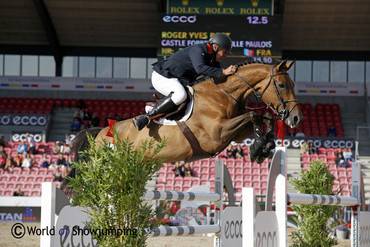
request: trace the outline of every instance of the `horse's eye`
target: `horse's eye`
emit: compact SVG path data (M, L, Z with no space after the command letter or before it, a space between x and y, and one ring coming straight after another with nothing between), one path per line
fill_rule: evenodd
M280 86L278 87L284 89L285 88L285 84L281 83L277 85Z

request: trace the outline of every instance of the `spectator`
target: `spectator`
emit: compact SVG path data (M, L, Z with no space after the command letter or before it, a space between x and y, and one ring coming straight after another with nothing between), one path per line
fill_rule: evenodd
M348 166L346 161L345 161L342 153L338 153L338 155L335 161L336 165L339 167L344 167L346 168Z
M79 122L78 118L74 118L74 120L72 124L71 125L71 131L80 131L81 125L82 125L80 121Z
M116 113L114 119L115 120L118 122L122 120L121 119L118 113Z
M29 147L28 146L25 142L26 141L21 141L21 143L18 147L17 152L19 154L25 154L29 151Z
M73 165L73 161L72 156L69 156L67 162L66 167L71 167Z
M27 153L25 158L23 159L22 164L22 168L31 168L32 166L33 161L29 153Z
M309 145L309 154L317 154L317 149L313 144L313 142L310 142Z
M333 124L332 124L330 128L328 129L327 134L328 137L336 137L337 135L336 129L335 128Z
M3 155L6 160L8 156L4 150L4 146L0 146L0 154L4 154Z
M343 153L341 148L338 148L338 152L336 153L336 157L337 159L340 153L343 157Z
M347 148L345 148L343 152L343 156L345 160L345 161L349 161L353 162L356 160L352 157L352 153L351 149Z
M128 119L128 118L125 113L122 113L122 117L121 121L122 121L126 119Z
M9 156L6 160L6 164L4 170L5 168L5 170L9 168L14 167L15 163L14 165L14 161L13 158Z
M235 150L235 157L237 158L244 159L244 151L240 145L241 144L238 144L236 149Z
M54 146L53 154L60 154L61 152L60 142L58 141L57 140Z
M50 161L46 155L46 154L45 152L42 156L42 161L41 159L42 164L41 162L41 167L46 168L48 168L50 164Z
M0 138L0 146L5 147L5 140L3 135L1 135Z
M82 108L83 120L85 121L86 120L90 120L91 119L91 115L87 108Z
M31 137L29 133L26 133L26 143L28 144L30 151L31 154L36 154L36 144L32 135Z
M18 190L13 193L13 196L24 196L24 192L19 188Z
M190 166L189 163L186 163L184 167L184 172L186 177L193 177L193 171Z
M21 167L22 165L23 159L21 154L17 154L15 158L14 159L14 167Z
M298 137L305 137L305 135L302 131L298 131L298 133L297 131L295 136Z
M305 139L300 148L300 152L301 156L303 154L308 154L309 152L309 147L306 140Z
M184 177L183 165L184 162L182 161L180 162L175 162L175 168L173 170L175 173L175 177L181 176Z
M233 158L237 157L235 155L235 151L232 145L230 143L228 147L226 150L226 154L227 158Z
M73 115L73 118L76 119L81 123L83 119L84 115L80 108L77 108Z
M99 125L99 120L100 122L99 118L98 118L96 113L94 112L91 118L91 127L98 127Z
M71 142L71 137L69 134L66 138L65 143L69 146L70 145L72 141Z
M6 165L6 157L5 159L4 154L0 153L0 168L5 169Z
M108 119L110 119L114 120L113 115L112 113L109 113L105 120L105 126L106 126L110 125L108 123Z
M59 156L57 162L57 163L58 168L59 166L63 166L63 168L66 164L67 163L65 158L64 158L62 154L59 154Z
M57 167L53 175L53 181L58 181L62 182L64 179L62 171L61 172L59 167Z
M289 136L294 137L295 135L294 129L293 128L289 128Z
M87 125L83 124L81 124L80 131L83 130L87 129Z
M67 142L63 142L62 146L61 147L60 152L65 155L69 155L71 150L70 151L70 147L65 143Z

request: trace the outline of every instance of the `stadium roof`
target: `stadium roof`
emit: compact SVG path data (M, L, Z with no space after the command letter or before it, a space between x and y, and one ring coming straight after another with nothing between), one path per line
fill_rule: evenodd
M22 0L13 1L0 0L0 53L7 54L11 53L24 54L52 54L57 58L66 55L114 55L139 56L155 56L157 46L159 14L165 11L166 0L137 0L133 1L113 0ZM370 0L281 0L281 9L283 13L283 50L290 52L302 51L329 52L352 52L369 54L370 48Z

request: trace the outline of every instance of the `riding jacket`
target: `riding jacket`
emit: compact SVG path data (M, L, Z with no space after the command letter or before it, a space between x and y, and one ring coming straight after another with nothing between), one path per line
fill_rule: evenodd
M154 65L153 70L167 78L178 78L180 82L184 85L188 85L195 81L198 76L201 75L209 76L213 78L221 78L222 74L222 70L219 63L213 60L214 55L210 45L206 44L198 44L196 45L190 46L178 51L166 60L161 61Z

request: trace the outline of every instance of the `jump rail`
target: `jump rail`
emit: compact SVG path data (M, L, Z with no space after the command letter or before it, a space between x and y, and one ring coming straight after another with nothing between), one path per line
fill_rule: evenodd
M180 201L203 201L218 202L222 199L221 198L220 194L216 193L209 193L193 192L189 192L167 191L157 191L151 190L146 192L142 198L142 199L150 201L151 200L159 200Z
M336 196L325 195L305 194L292 193L288 193L287 196L287 202L289 203L296 204L300 204L321 205L328 205L355 206L359 204L359 202L356 198L352 197Z
M161 226L153 230L153 232L149 235L150 237L169 236L182 236L187 235L200 234L217 233L221 231L221 227L218 225L200 225L198 226L187 226L169 227L165 227Z

